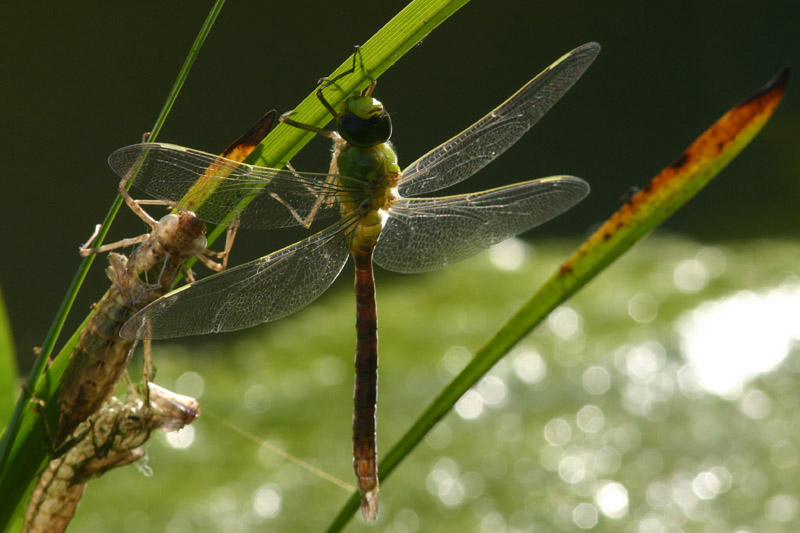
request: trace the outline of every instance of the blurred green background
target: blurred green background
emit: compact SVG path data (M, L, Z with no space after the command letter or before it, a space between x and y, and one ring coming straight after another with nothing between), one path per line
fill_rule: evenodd
M795 531L800 515L800 418L800 325L799 245L764 241L718 246L656 236L637 247L567 304L557 310L483 379L381 485L381 516L375 528L356 516L347 531L427 532L431 531L510 532L601 531L786 533ZM90 483L74 523L74 531L273 532L322 531L350 494L230 429L219 417L351 484L350 420L352 409L353 296L331 291L293 318L245 331L235 342L219 342L216 336L195 349L177 341L156 343L159 384L198 397L204 412L189 433L178 434L179 449L158 434L149 448L151 479L129 466ZM473 259L424 276L410 276L407 283L378 283L381 353L377 446L384 455L439 390L464 366L473 353L571 251L570 243L529 246L515 239Z
M660 240L652 238L591 285L561 317L542 327L383 485L381 526L388 531L475 530L609 530L788 531L798 514L796 402L798 330L760 337L721 311L725 327L754 341L751 358L762 359L775 338L789 340L771 373L751 383L755 370L718 396L698 384L700 363L685 365L692 349L680 339L705 300L726 301L743 288L765 299L781 286L792 301L800 249L788 243L798 235L800 107L790 82L789 93L764 131L711 186L667 223ZM720 115L800 56L796 4L671 3L493 2L474 0L383 75L376 94L392 112L400 161L409 163L498 104L563 53L592 39L604 46L599 58L569 93L521 142L483 172L452 190L459 193L562 172L581 176L593 186L588 200L534 233L535 250L518 243L501 249L524 258L514 269L489 254L431 275L401 277L378 271L382 359L379 444L384 453L436 392L589 230L610 214L631 185L642 186ZM104 160L115 148L136 142L151 126L207 10L195 2L129 4L19 4L0 7L4 179L0 210L9 222L0 278L24 368L32 362L30 347L40 343L79 261L77 250L113 201L117 180ZM350 482L352 272L349 266L329 294L293 318L253 330L158 346L160 384L197 395L207 412L223 416ZM268 109L289 110L406 2L312 2L226 4L159 139L217 153ZM147 480L129 467L93 484L75 522L76 531L282 531L323 528L347 494L233 434L209 416L195 424L195 441L183 451L154 444L151 462L157 478ZM232 258L236 264L298 239L300 232L241 232ZM66 328L70 333L108 284L99 260L93 267ZM316 139L293 162L299 170L327 169L329 145ZM122 210L108 241L141 233L142 223ZM719 338L705 352L726 355ZM751 305L745 315L769 316ZM673 232L691 240L663 238Z

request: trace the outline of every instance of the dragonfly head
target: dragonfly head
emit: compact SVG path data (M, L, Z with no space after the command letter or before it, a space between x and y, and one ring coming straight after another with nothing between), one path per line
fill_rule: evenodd
M369 96L353 96L344 101L340 115L337 120L337 132L349 143L358 147L366 148L387 142L391 136L392 126L390 117L381 102Z

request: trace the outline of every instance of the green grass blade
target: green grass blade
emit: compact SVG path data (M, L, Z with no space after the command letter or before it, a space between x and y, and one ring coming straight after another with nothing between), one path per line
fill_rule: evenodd
M0 529L6 530L9 522L15 515L19 518L25 507L20 505L32 489L38 471L43 468L49 458L46 446L47 438L40 414L34 407L34 403L24 395L17 404L23 403L18 420L18 433L9 448L9 460L0 480L0 493L3 503L0 507ZM45 400L44 414L52 428L58 419L59 408L56 396L62 375L69 361L68 356L77 343L81 332L91 317L90 314L67 342L56 360L42 377L34 390L35 397Z
M789 68L782 71L761 90L729 111L689 146L679 158L655 177L648 186L637 194L612 216L570 256L560 268L506 324L482 347L459 375L444 389L379 464L379 472L383 482L391 473L432 428L449 412L461 396L473 386L505 355L555 309L627 251L636 242L660 224L698 192L732 160L758 133L772 114L784 94L789 75ZM339 531L359 508L359 496L356 492L349 498L328 531Z
M23 478L12 477L8 475L8 468L23 461L14 452L21 453L36 464L36 470L43 461L36 461L35 457L43 458L45 452L41 438L30 446L20 447L21 442L30 443L30 429L37 423L22 425L22 418L30 419L34 412L28 397L24 394L19 394L13 414L0 442L0 501L7 501L6 496L10 497L12 502L18 502L18 498L14 498L15 494L19 495L19 485L24 485L22 479L32 481L35 471ZM52 351L72 304L94 258L89 256L82 261L75 275L52 323L26 382L26 389L31 390L36 388L32 385L39 382L49 356ZM0 506L0 525L5 525L7 506ZM45 401L53 398L46 396ZM49 402L54 405L55 401ZM10 494L5 493L9 490Z
M11 419L18 388L18 372L12 332L1 288L0 290L0 427L5 427Z
M339 80L325 92L326 98L335 109L348 96L366 87L371 81L376 79L440 24L470 0L414 0L365 43L361 46L356 58L356 72ZM245 162L270 167L282 165L301 149L315 134L282 124L280 124L256 149ZM322 128L332 119L312 91L293 111L292 118L299 122ZM353 63L351 55L327 77L333 78L351 68Z
M43 445L41 426L27 398L20 395L10 422L0 442L0 501L5 502L0 508L0 529L5 528L14 510L18 506L37 471L44 464L46 451ZM54 380L53 367L47 377L48 385L42 390L40 379L46 363L52 353L66 318L89 269L94 259L93 255L82 260L42 344L42 349L29 374L26 384L29 390L36 388L37 397L45 401L51 408L47 410L49 420L53 420L56 412L55 392L59 382ZM150 140L154 140L164 123L213 24L223 5L225 0L217 0L202 27L187 57L154 125ZM100 246L122 203L119 196L113 203L102 223L100 231L93 245ZM66 357L72 350L77 342L78 332L76 332L59 355L62 365L66 365ZM15 472L12 476L9 469Z
M220 12L224 6L225 0L216 0L201 28L183 64L173 85L161 110L147 139L148 143L155 141L184 84L193 65Z
M346 97L365 88L371 81L376 79L440 24L470 0L415 0L408 5L356 51L356 71L338 81L324 92L326 98L335 109ZM315 134L280 123L246 159L245 163L281 169ZM321 128L331 121L330 115L317 98L315 89L293 110L291 117L296 121ZM351 54L341 65L327 76L331 79L353 67L353 59ZM221 225L209 234L209 242L213 242L224 230ZM189 194L194 198L204 198L194 191Z

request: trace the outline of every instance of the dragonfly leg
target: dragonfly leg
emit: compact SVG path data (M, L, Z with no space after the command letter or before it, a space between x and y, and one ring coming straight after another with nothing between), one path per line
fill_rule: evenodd
M275 200L283 205L291 213L293 217L303 228L308 229L311 224L320 204L323 201L321 197L316 201L312 210L306 218L302 217L290 204L285 201L276 193L269 193Z
M360 49L360 47L356 45L353 57L353 65L351 68L332 78L323 77L318 80L318 84L319 86L315 94L322 104L335 119L338 119L340 115L325 98L323 92L326 88L334 84L340 79L355 72L356 68L356 57L357 53Z
M80 247L81 251L83 249L89 248L90 244L97 238L102 227L102 225L100 224L96 224L93 232L84 244L83 243Z
M312 209L306 218L302 219L291 206L278 199L282 203L284 203L293 215L304 228L308 229L312 223L321 205L328 205L331 201L328 195L320 195L317 199ZM302 184L304 180L298 175L291 162L287 161L286 166L293 175L295 175ZM329 175L326 179L325 186L331 186L336 182L334 177ZM312 193L314 192L310 187L306 185L307 190Z
M182 270L186 279L188 283L193 283L196 281L196 277L193 272L191 268L187 268L183 267ZM209 260L212 264L217 264L212 261ZM199 255L198 258L199 260Z
M87 242L82 245L79 249L79 253L83 258L95 254L102 253L120 248L139 244L145 241L151 234L145 234L132 238L123 239L114 243L107 244L93 248L87 247L96 237L101 225L97 225L94 233Z
M239 228L239 221L237 217L227 228L225 244L223 251L217 251L205 249L202 254L196 257L211 270L218 272L224 271L227 267L232 247ZM221 262L213 261L212 257L222 261Z
M224 252L216 252L208 251L203 254L218 254L222 259L222 263L217 262L204 255L198 255L197 259L210 269L216 272L220 272L224 271L227 263L227 254ZM190 278L191 269L186 269L187 279L191 282L195 282L193 274Z
M228 226L226 233L226 238L225 245L223 253L222 262L222 268L223 270L227 268L228 262L233 244L239 228L239 220L237 217L232 224Z
M119 182L118 191L125 202L134 213L148 225L152 228L156 228L157 221L144 210L140 205L165 205L170 206L175 205L170 202L159 200L136 200L131 197L128 192L128 182L132 175L133 169Z
M127 367L123 375L125 380L126 386L126 393L128 398L132 397L132 395L143 396L143 394L139 394L138 388L136 384L130 376ZM144 373L144 363L143 366L143 375Z
M176 204L173 201L154 199L143 199L141 200L134 200L139 206L146 205L153 205L164 206L168 208L174 208Z
M356 70L357 57L361 56L361 49L360 45L355 45L354 48L353 59L353 63L351 68L343 72L332 78L323 77L318 82L321 86L316 90L316 95L322 104L336 120L340 115L326 99L323 94L323 90L334 84L340 79L354 73ZM370 96L377 82L373 80L369 87L361 95ZM365 68L366 73L370 71ZM362 68L363 66L363 58L362 60Z
M139 202L133 199L129 194L127 188L127 182L130 176L127 176L120 181L118 188L119 193L125 202L134 213L147 224L152 228L156 228L157 221L151 216L141 207Z
M373 93L377 85L377 80L372 80L370 84L364 91L361 96L371 96Z
M132 211L152 229L156 228L158 222L143 209L140 205L172 205L171 203L159 200L143 200L141 201L135 200L128 194L127 185L130 175L128 175L121 180L118 186L118 190L124 201ZM102 226L98 224L89 239L79 248L79 252L82 257L86 257L93 254L102 253L123 247L139 244L145 241L149 236L149 234L144 234L134 238L123 239L119 241L93 248L88 247L96 238Z
M312 209L306 217L302 217L293 207L276 193L270 192L270 196L285 207L291 214L298 224L307 230L312 223L320 206L330 201L323 195L318 197ZM299 175L289 161L286 165L290 172L298 179L301 184L305 180ZM326 184L332 184L335 177L329 176L326 180ZM314 193L313 189L306 185L305 187L309 192Z
M150 403L150 389L148 385L155 377L155 368L153 364L152 349L152 341L148 339L143 341L142 383L144 404L149 407Z
M203 250L202 254L196 255L197 259L203 263L208 268L216 272L223 272L227 267L233 243L238 232L239 226L238 219L235 219L233 223L228 226L226 233L225 247L223 251L216 251L208 249ZM212 257L222 261L213 261Z
M315 133L319 135L333 139L334 132L313 126L297 122L289 118L290 111L280 116L280 122L287 124L294 127Z
M323 94L323 89L330 85L335 81L324 78L320 78L319 83L325 82L316 92L318 98L326 109L333 117L338 119L340 115L326 99ZM353 72L349 70L342 74L349 74ZM334 80L338 78L342 76L337 76Z

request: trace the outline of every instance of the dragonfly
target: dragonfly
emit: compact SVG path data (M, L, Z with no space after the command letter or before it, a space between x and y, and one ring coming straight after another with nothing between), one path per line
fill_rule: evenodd
M200 413L198 402L193 398L171 392L153 383L147 383L146 399L129 393L129 400L124 403L116 397L111 397L100 410L76 429L77 439L75 444L61 456L49 462L33 492L26 511L23 528L24 533L59 533L65 531L83 494L87 482L111 469L129 464L145 457L145 452L142 446L156 429L168 432L177 431L197 419Z
M233 209L242 227L271 228L295 225L309 226L312 221L339 214L339 221L301 241L256 260L180 288L144 308L126 323L120 334L129 338L164 338L236 330L285 317L307 306L330 286L352 254L355 266L357 347L356 345L353 430L354 469L361 495L361 511L367 521L377 520L378 492L376 437L377 363L377 312L372 263L402 273L426 272L467 258L497 243L532 228L566 211L589 193L588 183L573 176L556 176L504 186L482 192L440 197L412 197L441 189L468 178L508 149L546 113L586 70L599 52L599 45L590 42L564 55L495 109L461 133L432 150L401 171L389 139L392 129L390 117L381 103L372 97L374 82L361 94L347 98L338 111L324 98L323 90L335 82L335 78L320 86L316 95L335 119L338 133L301 124L284 115L281 121L334 139L334 156L328 174L303 173L290 169L273 169L233 162L217 163L224 172L215 185L215 193L196 209L197 216L211 222L222 222ZM137 168L132 184L159 199L197 205L192 186L215 157L193 149L167 144L141 144L121 148L109 156L109 165L121 176Z
M80 253L85 256L136 244L137 248L127 256L116 253L109 254L108 276L112 282L110 290L95 306L95 312L82 332L70 358L59 393L60 415L59 425L55 440L56 447L60 448L81 422L96 412L111 395L122 376L133 352L134 342L119 336L119 331L123 324L140 309L170 291L187 260L195 256L213 271L224 270L233 240L233 231L229 232L225 250L218 253L207 249L206 225L190 211L184 210L169 214L156 221L141 206L153 202L134 200L127 192L128 177L124 176L118 188L126 203L151 229L150 233L95 248L82 247ZM278 114L273 110L266 114L243 135L229 146L220 157L230 160L244 160L271 129ZM157 278L150 282L146 277L150 270L155 270ZM223 260L216 263L212 257Z

